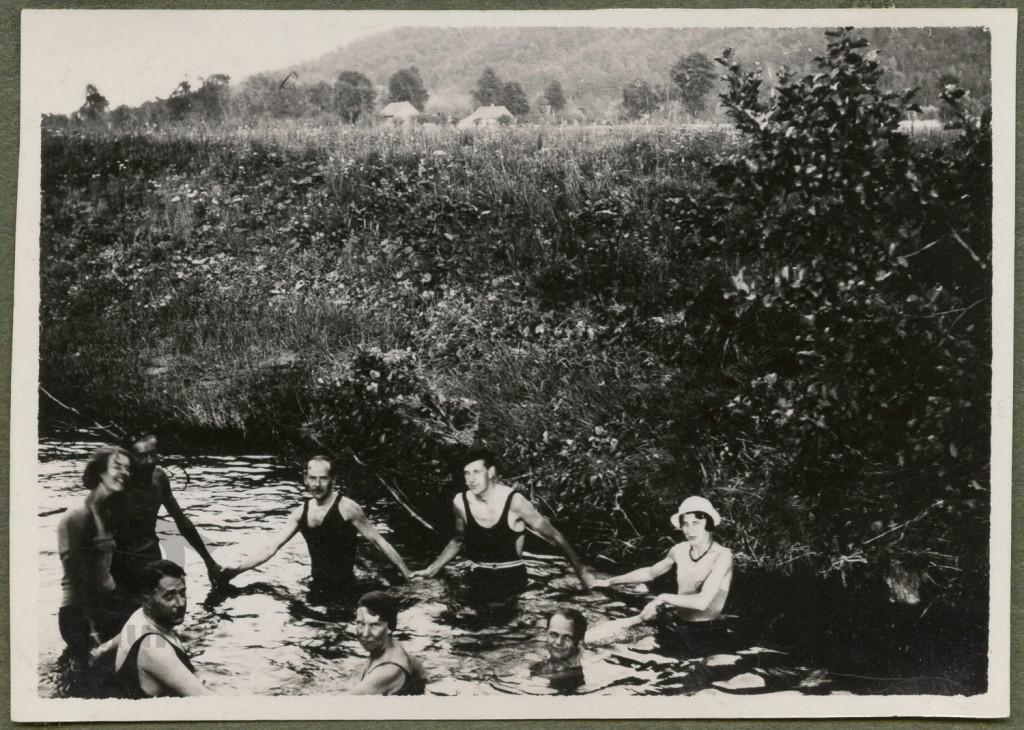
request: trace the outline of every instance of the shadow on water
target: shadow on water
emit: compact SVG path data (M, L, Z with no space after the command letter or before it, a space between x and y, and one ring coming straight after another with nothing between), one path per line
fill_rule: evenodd
M582 611L592 626L639 612L648 599L641 591L583 592L565 560L528 555L529 584L518 600L498 606L477 606L460 594L467 568L457 560L437 579L402 583L395 569L364 541L360 541L356 591L346 602L315 602L308 596L308 556L302 537L293 538L271 561L234 579L232 585L211 589L202 561L184 544L172 522L162 517L157 528L166 557L184 564L191 600L181 632L201 677L213 692L228 695L296 695L340 693L357 682L367 658L350 627L359 593L387 588L400 604L398 639L426 665L430 678L427 692L437 695L523 694L540 695L560 693L545 678L530 676L529 666L547 657L542 640L547 618L559 605L570 604ZM775 619L750 598L761 591L763 607L770 585L747 585L730 608L746 617L726 625L716 637L689 636L680 646L679 637L649 628L636 629L616 644L586 647L583 657L584 682L574 693L626 696L797 691L804 694L901 691L892 683L873 687L830 674L835 665L823 654L797 650L797 634L773 629ZM227 456L195 458L165 457L177 497L217 559L228 561L241 549L272 535L303 497L294 473L267 457ZM95 671L72 666L65 657L57 626L61 570L54 540L40 549L40 694L44 696L101 695ZM44 533L55 535L60 513L69 502L82 498L79 475L95 443L43 442L40 446L40 497L36 506ZM430 561L433 548L388 502L362 503L371 519L414 569ZM918 685L915 690L950 693L950 687Z

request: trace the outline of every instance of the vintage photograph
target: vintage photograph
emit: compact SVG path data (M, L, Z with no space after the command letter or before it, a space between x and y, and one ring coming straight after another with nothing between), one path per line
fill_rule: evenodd
M21 126L12 419L12 717L16 720L936 716L999 717L1009 713L1009 549L1015 11L196 11L32 10L22 13Z

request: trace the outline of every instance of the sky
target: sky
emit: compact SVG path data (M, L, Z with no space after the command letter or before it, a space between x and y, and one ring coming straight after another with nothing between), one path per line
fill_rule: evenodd
M887 24L896 20L892 13L900 13L898 24L925 24L910 11L802 11L754 10L732 11L628 10L548 11L348 11L124 10L27 10L22 12L22 108L33 116L42 113L72 113L84 103L86 85L94 84L113 109L120 105L136 106L148 100L168 97L183 79L198 88L202 78L215 74L228 74L234 83L259 72L276 70L318 57L362 37L396 27L442 25L572 25L649 27L667 25L848 25L854 12L860 21L874 13ZM965 11L948 10L919 16L934 26L968 21Z
M23 91L36 97L42 112L71 113L84 103L86 84L93 84L114 108L122 104L136 106L151 99L168 97L183 79L198 87L202 78L223 72L238 82L252 74L319 57L358 38L393 26L398 19L378 13L297 11L39 11L23 16L23 69L34 67L33 87Z

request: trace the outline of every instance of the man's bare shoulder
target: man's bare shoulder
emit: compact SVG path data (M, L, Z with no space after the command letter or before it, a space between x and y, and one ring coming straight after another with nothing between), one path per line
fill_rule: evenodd
M337 508L342 517L349 520L363 516L364 512L361 506L353 500L347 496L339 495L337 502Z

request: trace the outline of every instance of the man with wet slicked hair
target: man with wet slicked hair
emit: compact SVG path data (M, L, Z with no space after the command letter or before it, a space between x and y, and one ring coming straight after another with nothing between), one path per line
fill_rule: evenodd
M175 630L184 620L187 606L184 570L178 564L165 560L149 562L138 574L142 605L128 620L118 637L115 664L114 685L120 697L127 699L173 696L198 696L212 694L195 675L195 670Z
M561 607L549 616L547 624L545 642L548 658L531 666L531 674L548 678L551 686L556 689L566 691L574 690L585 683L581 662L581 646L587 631L587 620L581 612L573 608Z
M413 574L420 577L432 578L463 550L474 566L467 577L471 588L468 592L476 601L498 603L508 600L526 589L527 575L522 556L526 528L558 547L571 564L585 590L589 590L592 577L562 533L541 514L525 496L496 481L493 452L482 448L474 448L465 453L459 462L466 489L455 496L453 502L455 534L442 552L429 567Z

